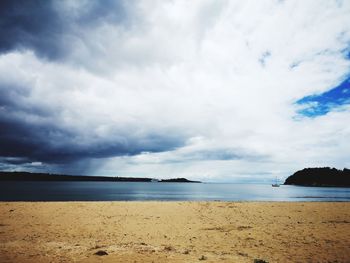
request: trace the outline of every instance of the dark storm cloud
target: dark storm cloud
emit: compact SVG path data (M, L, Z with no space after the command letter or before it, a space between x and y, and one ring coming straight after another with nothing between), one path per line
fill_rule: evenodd
M115 123L107 123L114 133L104 136L98 136L94 131L94 126L88 132L75 123L69 126L64 126L60 117L61 111L65 110L65 105L53 106L48 103L43 103L32 97L34 84L23 83L20 79L7 81L4 74L0 79L0 161L1 167L9 167L13 165L30 165L35 162L57 164L79 162L87 159L139 154L144 151L155 152L173 149L183 144L184 139L174 135L164 134L157 132L149 132L139 135L137 131L133 133L126 127L123 131L118 129ZM61 59L69 54L72 43L67 43L67 39L78 39L83 37L80 33L86 29L95 27L105 23L122 24L126 22L126 7L124 1L84 1L71 2L73 6L64 1L34 0L0 1L0 53L27 49L32 50L40 57L52 60Z
M157 152L171 149L180 145L183 143L181 138L156 134L146 134L138 137L130 134L124 134L116 130L113 136L102 137L98 138L92 133L88 136L82 135L78 131L59 126L58 114L51 109L41 107L37 105L29 104L24 99L29 96L29 92L19 86L4 86L0 85L0 157L7 157L6 163L14 164L14 162L18 164L39 161L49 163L67 163L88 158L99 158L126 155L134 155L144 151Z
M54 9L51 1L39 0L33 0L29 1L23 0L16 1L8 0L0 1L0 52L6 52L15 49L20 49L27 48L35 50L39 54L49 58L55 58L63 54L64 50L61 41L61 37L64 32L64 26L58 14Z
M30 123L20 119L1 117L0 118L0 156L16 158L12 159L7 159L7 163L25 163L38 161L49 163L67 163L89 158L99 158L126 155L133 155L138 154L144 151L157 152L171 149L182 144L178 138L165 137L153 135L148 135L138 138L125 136L125 137L118 136L118 138L101 138L99 141L92 138L81 138L80 135L68 130L59 127L51 123L39 123L41 124Z
M103 22L108 23L120 23L126 16L123 1L114 1L110 0L102 1L88 1L89 5L74 11L74 14L64 13L70 11L62 9L63 1L45 0L2 0L0 3L0 53L4 53L16 49L31 49L38 55L50 59L58 59L64 57L69 51L72 39L80 38L74 29L84 27L91 27Z
M63 131L59 131L57 128L46 125L42 125L26 123L25 120L1 117L0 122L1 129L0 132L0 155L7 157L19 157L23 158L23 162L44 160L47 161L54 161L55 158L58 158L59 153L59 149L55 148L49 140L52 139L56 139L54 143L68 135ZM66 155L64 159L71 157Z

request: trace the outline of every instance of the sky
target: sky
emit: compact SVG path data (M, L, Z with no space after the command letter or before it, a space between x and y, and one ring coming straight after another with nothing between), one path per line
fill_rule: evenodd
M0 170L44 172L91 175L165 178L184 177L197 180L219 182L268 182L277 177L282 179L305 167L350 167L350 1L294 0L289 1L171 0L129 1L47 0L2 0L0 4Z

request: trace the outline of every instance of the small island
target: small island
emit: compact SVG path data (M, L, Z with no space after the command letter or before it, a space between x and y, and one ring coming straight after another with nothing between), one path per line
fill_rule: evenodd
M84 181L107 182L170 182L193 183L202 183L199 181L192 181L185 178L165 179L144 178L132 177L118 177L96 176L72 175L57 174L45 173L18 172L0 172L0 181Z
M165 182L165 183L169 182L184 183L202 183L199 181L192 181L185 178L176 178L172 179L163 179L158 182Z
M325 187L350 187L350 170L345 168L343 170L339 170L334 168L326 167L320 168L307 168L298 171L293 174L286 179L284 185L295 185L304 186Z

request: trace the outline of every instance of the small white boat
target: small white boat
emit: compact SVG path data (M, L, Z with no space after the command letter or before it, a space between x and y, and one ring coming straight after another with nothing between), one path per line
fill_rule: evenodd
M272 187L280 187L280 185L277 180L277 178L276 176L275 182L273 185L272 183Z

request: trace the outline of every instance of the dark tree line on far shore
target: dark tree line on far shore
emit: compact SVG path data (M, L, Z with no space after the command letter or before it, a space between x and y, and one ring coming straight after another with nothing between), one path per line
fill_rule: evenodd
M97 181L110 182L167 182L190 183L201 183L198 181L192 181L185 178L161 179L157 180L152 178L128 177L117 177L95 176L91 176L69 175L56 174L44 173L18 172L0 172L0 181L92 181L99 182Z
M287 185L313 186L325 186L332 187L330 186L339 187L350 187L350 169L346 169L340 170L334 168L326 167L321 168L306 168L302 170L296 172L292 175L287 178L284 184Z

